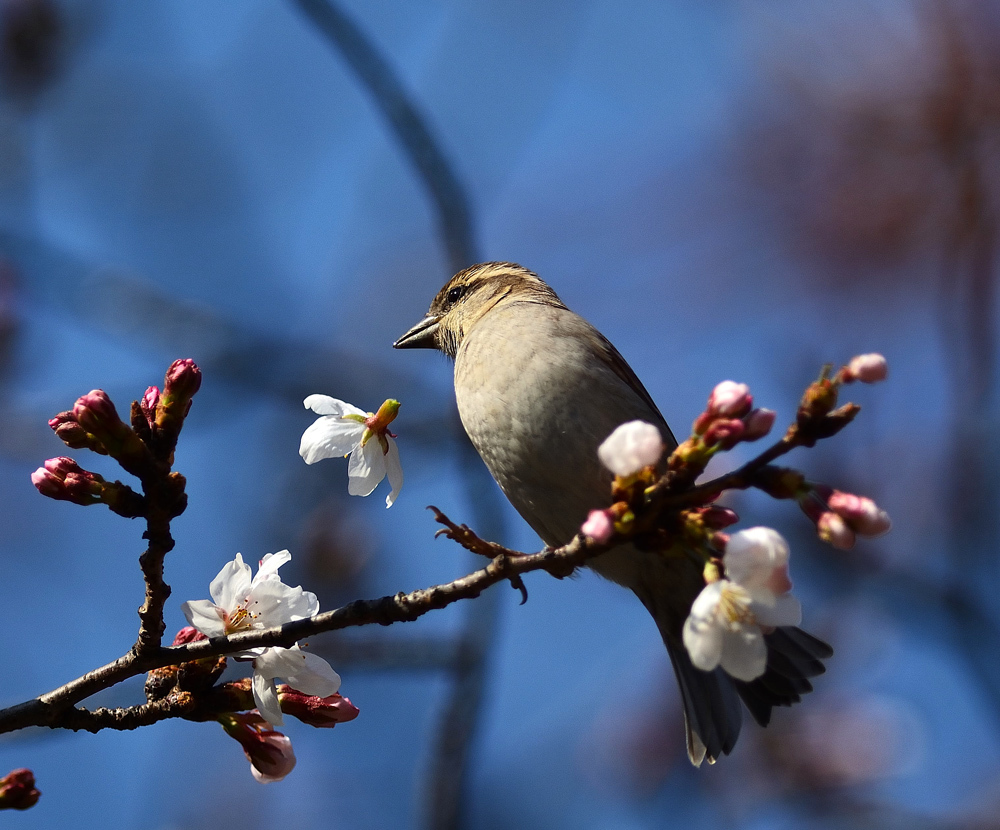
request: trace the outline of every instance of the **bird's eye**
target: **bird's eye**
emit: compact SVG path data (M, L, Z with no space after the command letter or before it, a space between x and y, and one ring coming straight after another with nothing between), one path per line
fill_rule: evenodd
M456 286L449 290L446 299L448 304L451 305L459 301L463 297L466 292L466 286L462 285L463 286Z

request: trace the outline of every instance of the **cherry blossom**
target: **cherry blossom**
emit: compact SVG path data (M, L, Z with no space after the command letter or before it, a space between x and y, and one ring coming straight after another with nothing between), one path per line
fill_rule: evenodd
M346 402L325 395L313 394L304 399L304 406L322 416L306 429L301 439L299 454L308 465L326 458L350 456L348 468L349 482L348 490L351 495L368 496L387 475L392 490L385 500L387 508L393 504L403 484L403 474L394 435L387 429L398 413L400 402L390 399L385 401L376 413L366 412Z
M740 680L749 681L761 676L766 669L767 651L763 628L800 624L801 607L797 599L788 594L792 584L788 577L788 545L779 533L769 528L758 527L738 532L730 537L723 560L727 577L709 583L696 598L683 628L683 641L694 665L708 672L720 666L730 675Z
M241 631L269 628L315 615L320 610L316 594L284 584L276 571L291 559L288 550L266 555L260 562L257 574L251 577L251 568L244 563L240 554L224 566L210 586L211 600L199 600L182 603L182 610L190 625L209 637L225 636ZM283 720L274 678L285 678L291 686L307 695L326 697L338 692L341 677L322 658L304 651L296 645L291 648L273 647L248 649L234 654L235 659L252 661L253 671L252 687L255 703L262 716L271 724L280 725Z

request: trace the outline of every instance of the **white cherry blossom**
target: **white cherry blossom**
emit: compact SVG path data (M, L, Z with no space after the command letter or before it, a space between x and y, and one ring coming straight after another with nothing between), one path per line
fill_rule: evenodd
M315 615L320 610L316 594L283 584L277 570L292 558L287 550L265 556L260 562L257 574L252 576L250 566L244 563L240 554L224 566L210 585L211 599L184 602L181 609L191 626L211 638L249 630L269 628ZM236 659L252 661L254 671L252 685L255 703L262 716L271 724L280 725L283 721L274 679L282 677L294 688L308 695L323 697L334 694L340 687L340 676L321 658L303 651L296 645L291 648L273 647L248 649L231 655Z
M733 534L727 545L723 561L728 577L709 583L695 599L683 629L683 641L694 666L709 672L718 666L737 679L749 681L761 676L766 669L767 649L762 628L800 624L801 607L797 599L789 594L791 583L788 577L788 545L777 532L769 528L753 528Z
M348 468L350 495L368 496L387 475L392 490L385 500L387 508L393 504L403 484L403 474L394 435L387 429L401 406L394 400L386 400L376 413L367 412L346 402L325 395L313 394L304 399L304 406L322 416L306 429L301 439L299 454L308 465L326 458L350 456Z

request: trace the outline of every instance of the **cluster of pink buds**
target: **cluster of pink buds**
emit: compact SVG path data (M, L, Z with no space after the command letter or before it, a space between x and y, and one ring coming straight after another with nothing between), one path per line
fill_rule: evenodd
M145 514L145 499L120 481L108 482L100 475L81 468L73 459L66 457L50 458L31 475L32 482L42 495L58 500L65 500L79 505L106 504L112 511L128 518L134 518Z
M25 810L35 805L40 797L40 791L35 788L35 779L32 770L23 768L14 770L0 779L0 809L10 809Z
M776 416L774 411L762 408L754 409L752 396L747 385L730 381L723 381L714 388L709 398L707 407L694 422L693 429L694 436L699 436L706 447L724 449L730 449L741 441L754 441L764 437L770 432Z
M814 485L800 501L803 511L815 522L818 534L821 539L836 548L846 550L853 547L858 536L873 537L879 536L891 530L891 520L887 513L869 498L835 490L823 485Z

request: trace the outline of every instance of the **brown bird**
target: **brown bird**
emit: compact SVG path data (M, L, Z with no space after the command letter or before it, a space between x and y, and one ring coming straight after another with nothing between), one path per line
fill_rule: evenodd
M641 419L658 427L669 452L677 443L654 401L614 346L585 320L565 307L553 290L534 273L511 262L477 264L455 275L435 297L426 316L395 342L394 348L434 348L455 359L454 382L459 415L470 439L509 501L548 546L562 546L576 536L589 511L610 505L611 475L598 460L597 448L621 423ZM833 653L828 645L795 627L779 627L765 637L768 649L766 673L751 682L734 679L720 668L707 672L694 667L681 641L683 624L704 583L701 569L687 558L667 558L623 543L587 564L600 575L632 590L652 615L670 655L681 690L686 721L688 752L692 763L713 762L733 749L742 725L741 698L758 724L767 725L774 705L791 705L812 688L808 679L825 671L822 661Z

